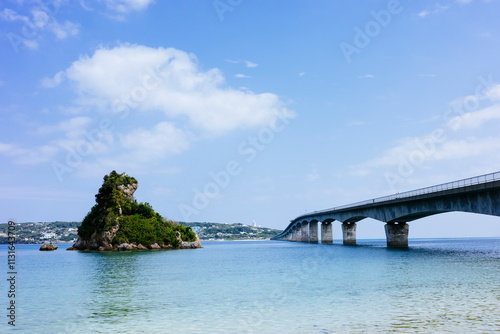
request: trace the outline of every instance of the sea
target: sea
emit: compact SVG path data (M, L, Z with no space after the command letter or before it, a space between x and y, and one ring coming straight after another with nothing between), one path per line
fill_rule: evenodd
M59 245L58 251L39 252L40 245L16 245L15 304L15 326L9 325L9 278L7 264L7 245L0 245L0 253L4 263L0 287L1 333L260 333L500 333L500 238L465 238L461 239L410 239L410 247L403 249L386 248L385 240L358 240L358 246L344 246L339 239L332 245L276 241L246 241L202 242L203 249L126 252L97 252L65 251L71 245Z

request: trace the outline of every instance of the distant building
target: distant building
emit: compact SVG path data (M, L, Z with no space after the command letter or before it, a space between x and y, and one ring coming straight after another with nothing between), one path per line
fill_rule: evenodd
M48 232L43 232L42 235L41 239L46 239L55 238L57 235L55 233L51 232L47 233Z

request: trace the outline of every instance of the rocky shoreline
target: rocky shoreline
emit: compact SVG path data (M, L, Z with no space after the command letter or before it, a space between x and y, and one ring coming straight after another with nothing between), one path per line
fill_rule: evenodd
M152 250L190 249L202 248L200 240L197 234L197 237L196 241L190 242L182 241L179 234L177 237L180 243L178 247L175 247L169 244L161 244L155 243L146 246L141 244L131 243L123 243L119 245L96 245L93 247L87 247L88 245L82 242L76 243L71 247L67 248L68 251L74 250L89 251L129 251Z

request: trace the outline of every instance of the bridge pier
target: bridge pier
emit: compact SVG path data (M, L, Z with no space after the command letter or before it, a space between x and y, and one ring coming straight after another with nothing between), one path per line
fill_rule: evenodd
M316 221L311 221L309 224L309 242L314 243L318 243L318 222Z
M304 242L308 242L309 240L309 224L307 222L303 222L301 226L301 241Z
M356 245L356 223L352 222L353 223L344 223L346 222L342 223L343 239L343 244L346 245Z
M292 232L291 241L295 241L294 242L298 241L298 228L299 227L295 226L292 228Z
M408 247L408 243L409 225L405 222L399 222L397 223L387 223L385 226L385 230L387 242L387 246L392 247Z
M321 239L322 243L327 244L332 244L333 242L333 238L332 223L330 222L322 222L321 227Z

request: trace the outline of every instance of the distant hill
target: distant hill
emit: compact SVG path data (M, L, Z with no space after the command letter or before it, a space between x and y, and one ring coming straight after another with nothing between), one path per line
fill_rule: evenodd
M191 227L199 236L201 240L266 240L280 233L282 231L263 227L252 226L240 223L222 223L200 222L178 222L181 224Z
M31 222L21 223L16 225L16 244L37 244L52 240L53 242L66 243L75 242L78 236L76 231L81 224L81 222L61 222ZM8 224L0 224L0 244L6 244L8 239L7 236L7 232Z
M16 244L39 244L49 240L55 243L74 243L78 237L77 230L82 222L29 222L17 224L16 229ZM263 227L256 227L239 223L228 224L224 223L196 222L179 222L180 224L191 227L197 232L201 240L266 240L282 231ZM7 244L7 239L8 224L0 224L0 244ZM195 229L199 226L199 230Z

